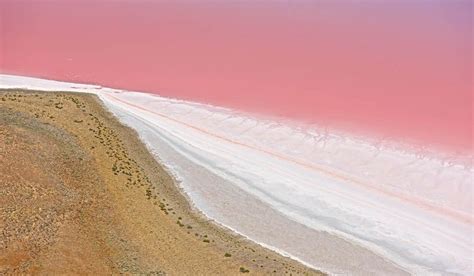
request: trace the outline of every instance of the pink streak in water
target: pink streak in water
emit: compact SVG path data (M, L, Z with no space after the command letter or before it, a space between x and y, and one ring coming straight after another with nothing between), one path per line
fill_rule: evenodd
M369 132L399 140L410 140L446 149L472 152L472 1L395 1L388 3L367 2L356 4L346 1L277 2L267 3L139 2L43 1L0 1L0 72L34 76L76 82L95 83L118 88L155 92L167 96L211 103L265 114L278 115L358 132Z

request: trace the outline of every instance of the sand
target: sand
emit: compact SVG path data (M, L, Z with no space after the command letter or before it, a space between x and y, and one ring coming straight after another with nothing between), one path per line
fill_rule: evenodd
M74 93L58 93L12 90L2 90L0 94L0 274L32 273L37 274L96 274L133 273L162 275L259 274L317 275L321 273L258 245L240 236L220 227L192 208L175 181L151 155L140 141L134 131L122 125L106 110L94 95Z

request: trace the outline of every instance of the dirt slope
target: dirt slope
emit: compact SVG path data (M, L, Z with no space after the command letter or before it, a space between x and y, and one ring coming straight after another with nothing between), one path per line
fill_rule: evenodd
M192 210L173 180L148 152L132 130L123 126L109 113L105 110L94 95L6 90L0 92L0 274L30 273L35 274L106 274L125 273L186 275L237 274L320 274L289 259L263 248L208 221L200 214Z

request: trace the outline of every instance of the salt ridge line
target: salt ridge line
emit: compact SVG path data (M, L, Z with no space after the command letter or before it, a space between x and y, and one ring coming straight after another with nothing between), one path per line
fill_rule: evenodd
M149 110L140 106L123 100L109 94L102 94L127 105L151 113L185 126L200 132L236 145L237 145L264 153L299 165L348 182L370 189L383 194L389 196L411 203L411 204L430 211L450 217L460 222L473 225L474 221L474 217L462 214L462 213L436 205L431 204L418 198L408 196L408 195L385 190L380 188L363 182L345 175L341 172L335 172L331 171L327 168L308 163L274 152L243 143L211 132L207 130L197 127L155 111Z

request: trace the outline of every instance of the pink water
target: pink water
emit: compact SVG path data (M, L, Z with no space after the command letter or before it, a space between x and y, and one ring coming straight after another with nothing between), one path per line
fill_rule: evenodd
M347 1L239 3L132 1L95 3L91 1L23 1L0 0L0 73L18 74L76 82L95 83L110 87L155 92L165 96L194 100L266 114L277 115L357 132L366 132L398 140L406 140L457 151L472 151L472 1L392 1L386 4L371 0L358 5Z

